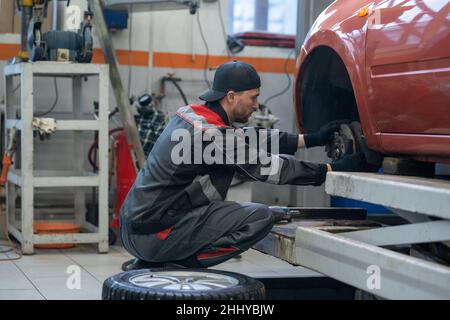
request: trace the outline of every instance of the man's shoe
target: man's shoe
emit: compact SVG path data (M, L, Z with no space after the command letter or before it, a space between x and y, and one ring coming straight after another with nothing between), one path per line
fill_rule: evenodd
M154 268L161 268L165 267L165 263L155 263L149 262L135 258L127 261L122 264L122 270L125 271Z
M122 269L123 271L127 271L143 269L169 268L172 269L185 269L189 267L185 266L182 266L184 265L174 262L169 262L159 263L149 262L139 259L135 258L127 261L122 264Z

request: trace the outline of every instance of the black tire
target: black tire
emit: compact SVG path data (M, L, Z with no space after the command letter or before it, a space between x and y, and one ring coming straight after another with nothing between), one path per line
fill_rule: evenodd
M356 151L360 151L364 153L368 166L367 170L375 172L381 167L383 162L384 156L380 153L370 149L367 145L361 125L359 122L351 122L350 127L357 141L356 145L358 146Z
M103 284L102 297L103 300L261 300L265 298L265 287L261 282L247 276L241 274L230 272L214 270L174 269L141 269L120 273L105 280ZM157 279L168 282L165 284L151 285L152 279ZM136 282L145 283L149 286L140 285ZM208 282L201 282L201 279L208 279ZM182 285L186 286L182 289L176 287ZM185 282L186 278L190 278L190 282ZM216 280L216 285L213 284Z

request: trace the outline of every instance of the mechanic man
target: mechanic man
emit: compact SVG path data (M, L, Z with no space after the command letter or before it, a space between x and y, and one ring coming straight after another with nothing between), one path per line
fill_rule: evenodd
M299 135L258 128L236 129L232 123L246 123L259 106L258 101L261 83L259 75L250 64L234 61L221 65L216 71L212 88L199 97L205 105L191 105L180 108L159 138L138 175L121 209L121 235L124 248L137 258L124 263L123 270L129 270L149 267L174 266L196 268L210 267L223 262L249 249L269 233L273 225L272 211L265 205L254 203L240 203L224 201L233 178L237 173L250 180L278 184L307 185L320 186L325 180L327 171L361 171L366 165L364 155L360 153L345 157L332 164L320 164L297 160L293 155L298 149L325 145L334 131L338 131L339 123L334 123L324 126L316 133ZM202 155L211 148L215 150L214 159L225 160L212 163L206 159L191 161L195 153ZM181 156L187 161L179 161L179 152L180 137L187 137L193 146ZM221 135L195 143L199 137L209 129ZM259 138L257 143L249 143L247 130ZM266 152L266 161L254 157L262 150ZM277 150L272 148L274 141L278 146ZM238 154L229 155L230 150ZM266 141L267 147L260 141Z

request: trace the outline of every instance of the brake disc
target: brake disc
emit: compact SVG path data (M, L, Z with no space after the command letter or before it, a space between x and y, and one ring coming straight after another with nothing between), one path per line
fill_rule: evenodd
M335 161L339 160L341 158L345 155L354 154L357 150L357 140L354 135L354 134L349 125L343 123L340 128L339 132L335 132L331 140L326 146L326 150L328 157Z
M349 124L342 124L339 132L335 132L333 137L326 146L326 150L327 154L332 160L334 162L342 158L343 156L352 154L358 152L363 152L365 156L366 160L369 165L368 170L370 171L378 169L381 165L383 161L383 155L370 149L367 145L360 123L355 121Z

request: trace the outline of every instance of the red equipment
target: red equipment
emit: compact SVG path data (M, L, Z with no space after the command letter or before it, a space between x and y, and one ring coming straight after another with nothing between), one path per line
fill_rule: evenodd
M116 135L117 143L115 150L116 154L116 194L115 198L116 202L116 213L113 217L110 224L110 228L118 228L120 225L120 210L123 203L136 178L136 170L132 160L131 153L132 146L128 144L125 135L126 134L122 131Z

